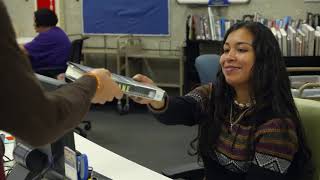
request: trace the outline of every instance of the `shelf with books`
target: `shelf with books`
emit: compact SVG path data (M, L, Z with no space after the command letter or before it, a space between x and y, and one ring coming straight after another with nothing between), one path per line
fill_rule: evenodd
M289 16L285 16L284 18L272 19L268 19L264 17L259 13L255 13L252 15L247 14L242 16L242 20L233 20L222 17L219 18L213 15L213 8L208 8L208 14L193 14L188 16L186 23L186 40L185 55L186 59L185 66L185 74L184 91L185 93L189 91L199 84L199 78L194 66L195 60L200 54L221 54L222 40L225 33L232 24L239 21L252 21L259 22L270 28L279 43L280 48L284 56L284 60L286 61L287 69L290 75L299 75L320 74L320 25L319 27L320 20L318 23L314 23L300 19L294 20ZM203 47L210 48L210 51L203 51Z

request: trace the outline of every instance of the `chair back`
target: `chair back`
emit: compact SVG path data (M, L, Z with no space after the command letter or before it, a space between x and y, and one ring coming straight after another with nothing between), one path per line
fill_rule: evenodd
M213 84L216 80L216 75L218 71L220 66L219 62L220 56L215 54L204 54L206 55L201 55L196 58L195 63L195 67L198 73L201 84L205 84L213 82Z
M71 46L70 54L69 59L69 61L80 64L82 57L82 53L83 41L89 38L90 37L84 37L82 38L73 40Z
M295 103L298 109L301 118L302 124L305 130L306 136L306 140L312 152L312 159L315 166L315 176L314 180L320 180L319 171L320 173L320 143L318 142L320 139L320 102L312 100L306 99L295 98Z

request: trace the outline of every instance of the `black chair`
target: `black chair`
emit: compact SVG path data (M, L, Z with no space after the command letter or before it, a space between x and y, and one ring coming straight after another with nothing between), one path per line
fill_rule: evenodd
M89 37L81 37L83 38L73 40L72 42L71 51L69 58L69 61L72 62L80 64L83 58L82 57L82 49L84 40L89 39ZM80 123L83 124L84 124L84 129L83 129L80 127L79 126L75 128L76 130L81 136L86 137L87 137L85 130L90 130L91 128L91 122L85 120Z
M185 164L178 166L166 168L167 169L162 170L162 174L172 179L178 180L203 180L204 178L204 169L202 165L200 165L196 162L192 162L192 163Z
M83 38L73 40L72 42L70 55L69 57L69 61L80 64L82 59L82 53L83 41L87 39L89 39L89 37L81 37Z
M70 54L68 58L68 62L69 61L77 63L80 63L82 59L82 51L83 41L89 38L90 37L81 37L83 38L73 40L71 44ZM66 66L55 66L51 67L47 67L41 68L35 71L38 74L40 74L48 77L55 78L60 74L65 72L66 70Z
M35 73L36 76L42 85L45 91L52 91L57 89L66 84L66 82L62 81L49 77L39 74ZM78 134L86 138L87 136L86 132L82 129L80 127L76 127L75 130ZM89 130L91 127L91 125L89 121L90 126ZM85 129L87 129L86 126Z
M219 60L220 56L213 54L207 54L205 55L201 55L196 58L195 63L195 67L198 73L200 80L201 84L206 84L215 81L215 77L220 67ZM191 162L191 163L173 167L165 168L167 169L162 170L162 174L172 179L194 180L203 180L204 178L204 169L202 165L201 164L200 166L198 162Z
M55 78L60 74L65 72L66 71L66 67L65 66L63 67L56 66L58 67L47 67L41 68L36 70L35 73L40 74L44 76L51 77L51 78Z
M82 49L84 40L88 39L90 37L81 37L83 38L76 39L72 41L71 46L70 54L68 60L69 61L80 64L82 59ZM64 73L66 71L66 67L45 67L47 68L42 68L35 73L39 74L56 79L56 77L60 74ZM82 121L81 124L84 124L84 129L79 126L75 128L76 132L78 132L81 136L86 137L87 137L87 135L86 130L90 130L92 125L90 121Z

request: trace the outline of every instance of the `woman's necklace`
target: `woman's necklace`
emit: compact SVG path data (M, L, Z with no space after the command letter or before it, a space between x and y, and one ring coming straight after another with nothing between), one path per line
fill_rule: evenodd
M242 109L250 107L252 104L250 103L239 103L235 98L234 103Z
M250 107L244 110L235 121L232 122L233 117L232 119L233 109L233 104L231 104L230 113L229 119L230 123L230 131L232 131L234 125L236 125L243 117L249 109L251 109Z

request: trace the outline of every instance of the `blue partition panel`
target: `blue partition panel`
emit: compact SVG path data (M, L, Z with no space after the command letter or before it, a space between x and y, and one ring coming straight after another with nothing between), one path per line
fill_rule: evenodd
M169 0L83 0L82 8L83 22L83 32L86 34L127 34L150 35L169 35Z

